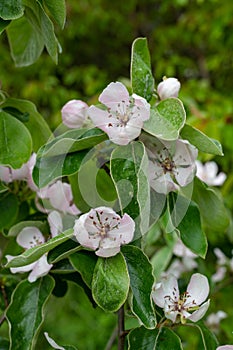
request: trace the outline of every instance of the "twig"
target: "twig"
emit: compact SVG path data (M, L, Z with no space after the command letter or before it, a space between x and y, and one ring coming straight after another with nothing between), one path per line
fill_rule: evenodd
M112 347L117 337L118 333L118 327L116 326L113 331L106 345L105 350L111 350Z
M125 335L124 312L124 305L119 309L118 314L118 350L124 350L125 337L126 333Z

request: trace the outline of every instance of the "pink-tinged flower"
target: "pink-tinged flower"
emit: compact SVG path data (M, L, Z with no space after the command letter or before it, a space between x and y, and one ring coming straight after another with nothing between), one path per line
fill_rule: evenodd
M202 318L206 312L209 306L209 299L207 302L203 303L206 299L209 293L209 286L208 279L202 274L197 273L193 274L188 285L186 292L180 295L177 279L172 275L166 277L159 283L155 284L152 293L152 297L156 305L163 308L166 318L170 319L173 323L178 322L184 323L189 320L196 322Z
M96 255L103 257L108 257L116 255L120 250L120 245L129 243L133 239L135 227L135 224L133 220L128 214L124 214L122 218L117 214L110 208L106 207L97 207L99 208L92 209L87 213L80 216L78 220L76 220L74 228L74 234L79 243L83 246L91 249L96 251Z
M143 98L135 94L130 97L128 91L122 83L118 82L111 82L100 95L99 100L107 109L103 109L92 106L89 109L89 115L95 125L108 134L110 140L116 144L122 145L126 145L140 135L143 126L143 122L149 119L150 115L150 104Z
M69 100L63 107L61 111L63 124L69 127L70 128L79 128L83 126L83 124L85 124L87 117L88 105L84 102L80 100Z
M181 85L179 81L175 78L172 78L174 77L168 78L164 77L162 82L159 83L157 87L157 92L161 100L163 100L172 97L178 97L179 92Z
M153 144L153 149L148 150L149 160L149 178L151 187L157 192L160 193L167 194L172 191L178 190L180 186L183 187L189 184L194 178L196 169L195 160L197 158L198 152L196 148L190 144L185 140L167 141L161 142L157 140L156 144Z
M219 331L219 325L221 321L222 320L226 318L227 318L227 314L224 311L220 310L215 313L210 313L206 319L206 324L216 333L220 332Z
M222 345L224 346L220 346L215 350L233 350L233 345Z
M39 188L35 185L32 178L32 174L33 168L36 162L36 155L37 154L33 153L27 163L23 164L21 168L17 169L13 169L9 167L5 166L0 166L0 179L4 182L9 183L15 181L27 181L28 187L35 191Z
M10 268L12 273L23 273L31 271L28 277L28 282L34 282L39 278L45 275L49 272L53 265L48 263L46 253L42 256L36 261L30 264L20 267ZM16 239L17 243L26 250L44 243L45 239L42 233L37 227L32 226L30 227L25 227L18 235ZM8 262L12 260L16 256L6 255ZM52 237L54 237L53 235L52 233Z
M224 172L220 172L218 175L218 165L213 161L207 162L204 164L202 164L198 159L196 162L197 171L196 176L199 178L208 185L211 186L220 186L225 182L226 178L226 174Z
M73 196L70 184L63 182L59 179L58 181L41 189L37 192L38 197L42 199L48 199L52 207L57 210L65 214L67 214L76 215L80 213L79 209L77 208L73 202ZM48 210L44 208L39 207L39 210L47 212Z

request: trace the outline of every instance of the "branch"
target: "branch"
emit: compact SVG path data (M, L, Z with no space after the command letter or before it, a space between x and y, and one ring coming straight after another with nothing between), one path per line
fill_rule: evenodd
M125 337L126 333L125 332L124 315L124 305L119 309L118 314L118 350L124 350Z

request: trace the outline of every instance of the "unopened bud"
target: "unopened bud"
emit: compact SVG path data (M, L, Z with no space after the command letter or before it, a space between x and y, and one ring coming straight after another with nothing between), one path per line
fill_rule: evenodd
M161 100L172 97L178 97L178 95L181 85L177 78L167 78L165 77L162 82L159 83L157 88L157 92Z
M61 110L63 123L64 124L70 128L78 128L82 127L86 120L87 116L88 105L84 102L80 100L71 100L65 104Z

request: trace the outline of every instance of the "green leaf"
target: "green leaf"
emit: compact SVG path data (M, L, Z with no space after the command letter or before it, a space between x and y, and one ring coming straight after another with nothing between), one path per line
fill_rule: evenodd
M76 152L65 155L63 155L52 157L47 157L37 158L35 166L33 170L33 178L36 185L40 188L44 187L51 182L63 176L68 176L76 173L82 165L83 160L89 151L90 150L84 150L82 151Z
M190 125L185 124L183 128L180 133L182 138L189 141L192 144L197 147L200 151L211 154L223 156L223 153L221 144L217 140L210 138L202 132L199 130Z
M65 0L43 0L43 3L49 11L50 14L53 18L59 25L62 29L64 28L66 17L66 11Z
M2 33L11 22L10 20L3 20L1 17L0 19L0 34L2 34Z
M33 152L37 152L40 147L45 144L52 135L52 133L48 125L42 116L38 112L36 106L31 102L23 99L7 98L2 105L2 108L14 108L20 111L23 115L27 114L29 117L28 121L23 124L27 127L32 137L33 145Z
M95 268L98 258L95 253L83 250L73 254L69 258L72 265L81 275L83 280L84 280L88 287L91 288L93 276Z
M201 344L198 344L198 350L216 350L217 346L219 345L215 335L208 329L202 321L197 322L192 324L187 324L188 326L195 327L200 331L202 342Z
M193 199L198 205L200 209L201 215L203 219L203 223L210 229L214 231L225 231L228 227L230 223L230 219L222 198L217 193L214 189L208 187L197 178L195 178L195 182L193 194Z
M68 240L59 245L53 249L48 253L48 262L51 263L55 263L67 257L75 252L80 249L82 249L82 247L78 244L76 240L72 239L68 239Z
M38 153L38 157L52 157L69 153L75 152L89 148L91 148L103 141L107 139L107 135L99 129L94 128L89 130L83 129L77 129L69 131L57 137L40 149Z
M112 152L110 166L111 175L117 191L119 200L120 210L129 214L135 221L136 226L134 239L138 238L143 234L147 232L149 225L150 201L150 189L148 179L148 160L146 151L142 142L133 142L126 146L119 146Z
M152 107L150 114L150 119L144 122L143 129L150 134L164 140L175 140L179 137L179 133L182 127L184 126L186 118L186 113L183 104L179 99L175 98L169 98L160 102L156 107Z
M112 257L106 258L98 258L94 271L92 282L92 291L93 297L95 301L103 310L111 312L115 312L123 305L126 300L128 294L130 281L125 260L122 254L118 252L118 254Z
M27 66L32 64L38 59L42 52L44 47L44 42L42 37L40 33L36 28L32 26L27 15L23 17L18 19L11 22L7 29L7 34L10 46L11 54L16 66L19 67Z
M10 166L15 169L16 168L20 168L29 158L31 154L32 148L32 139L30 134L26 127L18 120L7 113L0 111L0 150L1 148L0 157L0 164Z
M73 236L73 229L70 229L52 238L48 241L47 242L42 244L26 250L25 252L18 256L17 256L10 261L5 265L6 268L15 267L19 267L27 265L37 260L43 255L60 244L64 242Z
M39 2L38 1L39 7L38 5L38 10L37 19L39 19L40 26L41 32L44 42L46 48L48 53L53 60L57 65L58 61L58 41L55 35L54 30L54 26L52 22L46 13L41 3Z
M191 201L185 214L182 220L179 224L177 228L180 232L180 237L182 241L191 251L200 256L204 259L206 254L208 245L207 240L205 234L202 229L200 214L199 208L198 208L197 204Z
M4 338L0 337L0 350L9 350L10 344L9 340Z
M0 5L0 17L5 20L10 20L18 18L22 16L23 16L24 11L24 7L22 3L22 0L1 0Z
M14 222L17 216L19 207L18 197L14 194L9 192L5 192L0 194L0 230L4 229L5 228L10 228L11 226Z
M141 328L136 328L129 333L128 339L129 345L128 349L131 350L183 350L180 338L171 330L167 328L163 327L159 329L149 330L143 327L139 327Z
M148 49L147 38L137 38L133 43L132 47L131 60L131 79L133 92L143 97L149 101L151 98L154 91L154 79L151 71L151 67L150 54Z
M19 283L12 296L11 302L6 313L10 328L10 337L11 343L10 350L30 350L34 349L36 337L44 318L44 306L50 295L54 286L54 281L50 276L46 276L33 283L31 283L25 280Z
M8 233L8 237L14 237L18 235L23 228L32 226L36 227L43 233L47 233L48 229L47 222L39 221L33 221L27 220L29 221L22 221L10 227L10 229Z
M130 278L130 286L133 292L132 309L133 313L138 317L145 327L150 329L155 328L156 324L156 319L153 307L151 295L152 287L154 282L154 278L152 274L152 267L147 257L142 250L135 246L126 245L122 247L122 252L125 258Z
M54 275L58 274L60 275L74 273L75 271L75 270L68 259L64 258L66 259L61 260L54 264L54 265L51 271Z

